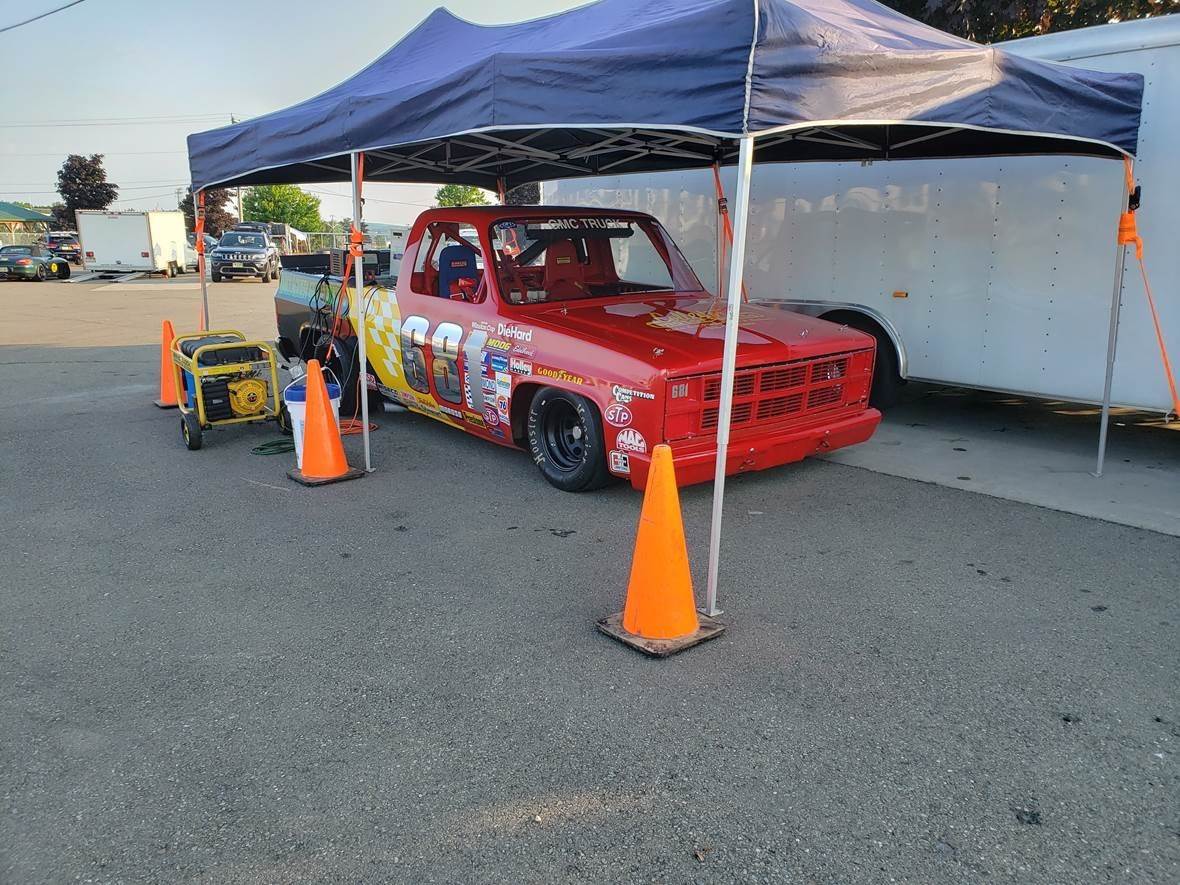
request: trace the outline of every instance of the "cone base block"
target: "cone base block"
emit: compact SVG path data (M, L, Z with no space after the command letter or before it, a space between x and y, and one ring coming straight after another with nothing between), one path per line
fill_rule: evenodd
M655 657L666 657L717 637L724 631L725 625L707 615L698 615L699 629L690 634L673 639L649 639L626 631L622 624L624 613L620 612L597 621L597 630L645 654Z
M174 409L178 408L178 404L174 402L172 403L167 403L160 400L156 400L152 402L157 408L164 409Z
M312 487L335 483L359 478L365 475L365 471L358 468L351 468L339 476L325 478L305 476L300 470L296 469L289 470L287 474L293 480L303 485Z

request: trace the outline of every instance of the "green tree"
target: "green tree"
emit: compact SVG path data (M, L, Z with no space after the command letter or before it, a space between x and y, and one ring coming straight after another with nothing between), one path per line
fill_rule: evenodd
M458 184L449 184L437 189L435 196L435 201L438 207L454 207L488 205L489 201L486 192L478 187Z
M541 200L540 183L533 182L516 186L506 192L505 199L506 205L519 206L540 204Z
M205 233L216 238L234 226L237 221L236 215L227 209L226 205L230 198L229 189L206 189L205 194ZM195 227L195 214L192 197L191 185L187 190L177 206L185 215L187 231L192 232Z
M53 206L56 229L73 229L75 224L75 211L81 209L107 209L118 197L118 187L107 180L102 154L83 155L69 154L57 174L57 189L64 202Z
M1135 19L1177 11L1180 5L1176 0L886 0L887 4L903 13L947 32L982 43L989 43L1123 20Z
M321 202L319 198L307 193L295 185L265 185L248 188L243 194L243 220L285 223L305 232L323 231L324 227L319 212Z

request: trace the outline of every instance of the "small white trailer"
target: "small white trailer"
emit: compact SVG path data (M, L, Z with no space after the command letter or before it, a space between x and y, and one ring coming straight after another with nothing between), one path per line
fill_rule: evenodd
M1103 402L1117 255L1116 232L1123 199L1124 171L1120 162L1102 159L1054 156L934 161L756 164L753 171L745 279L750 299L783 302L804 313L841 320L876 333L882 345L879 365L897 377L1087 403ZM1143 73L1146 82L1136 175L1144 190L1138 222L1166 340L1180 351L1180 251L1172 242L1180 225L1180 167L1175 154L1180 132L1180 14L1065 32L1003 44L1012 53L1100 70ZM544 187L544 202L635 209L652 213L666 225L706 284L718 285L718 219L716 190L711 170L561 181ZM1112 396L1114 404L1167 413L1173 407L1133 249L1127 249ZM726 193L733 194L734 171L721 170Z
M184 214L178 211L128 211L78 210L76 214L85 267L88 271L127 273L137 272L152 273L160 272L169 276L186 271L186 232Z

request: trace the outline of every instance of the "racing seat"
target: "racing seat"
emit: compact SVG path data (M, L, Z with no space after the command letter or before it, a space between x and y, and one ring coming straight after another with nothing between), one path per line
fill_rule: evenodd
M463 243L444 247L439 253L438 296L448 298L459 293L458 281L465 278L478 282L481 274L477 262L477 255L473 249Z
M586 297L590 294L585 282L585 266L580 262L576 245L572 240L562 239L551 242L545 251L545 287L550 299L559 300Z

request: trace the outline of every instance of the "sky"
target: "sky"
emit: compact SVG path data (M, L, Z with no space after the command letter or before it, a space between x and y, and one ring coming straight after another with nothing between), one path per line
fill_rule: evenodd
M272 111L306 99L342 81L388 49L440 4L467 20L488 24L525 20L584 4L585 0L342 0L332 3L311 0L192 2L185 0L86 0L78 5L0 35L5 70L0 79L0 200L48 205L58 200L55 174L68 153L103 153L109 179L120 187L118 209L177 208L177 192L188 185L187 135ZM366 185L365 216L369 221L406 224L433 201L434 185ZM0 29L65 4L66 0L0 0ZM347 184L308 184L307 189L322 199L322 217L352 216Z

